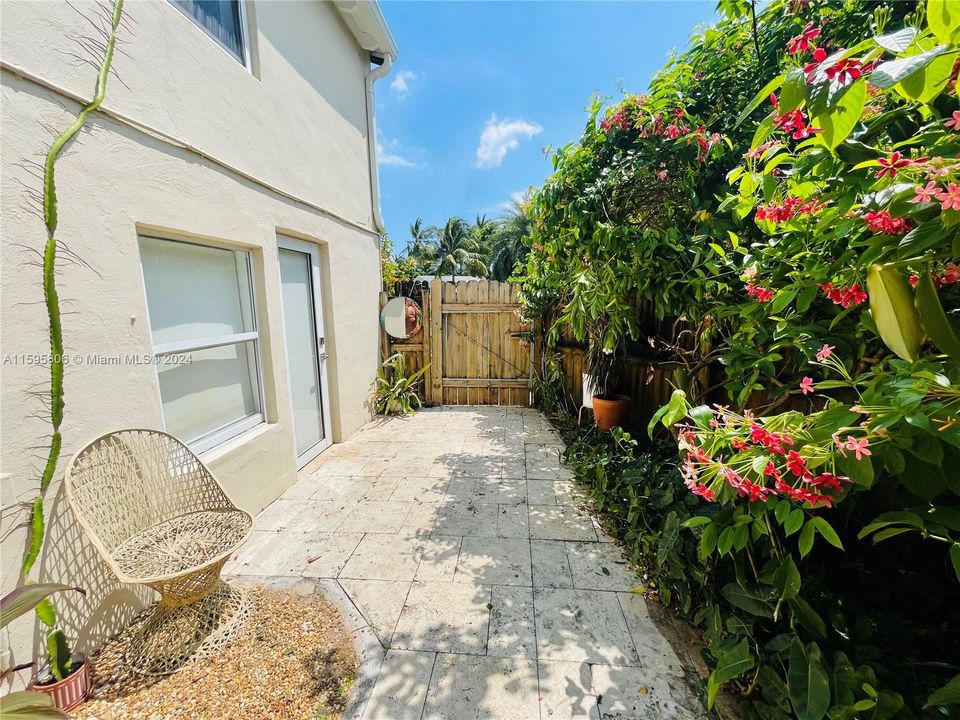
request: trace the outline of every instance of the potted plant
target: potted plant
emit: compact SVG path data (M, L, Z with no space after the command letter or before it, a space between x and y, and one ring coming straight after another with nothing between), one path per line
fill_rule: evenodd
M376 380L373 396L374 404L376 411L384 415L411 415L422 403L417 391L418 383L429 367L429 363L412 374L407 375L405 355L398 352L383 361Z
M68 717L64 711L72 709L85 700L90 688L89 664L83 656L72 655L63 632L59 630L53 630L48 637L49 664L34 676L27 691L11 692L0 699L0 717L15 719ZM55 617L52 606L47 598L51 594L62 591L73 590L83 593L82 589L55 583L32 583L19 586L0 600L0 628L4 628L15 619L32 610L36 610L38 615L45 624L52 625ZM10 668L9 672L29 667L30 663Z
M589 371L594 417L597 427L608 430L623 424L628 416L630 405L630 397L620 392L625 362L623 345L618 341L612 349L607 347L601 341L592 339L587 354L587 370ZM587 385L584 377L585 391Z
M76 707L86 699L90 689L90 679L89 664L85 656L73 653L63 631L55 628L49 633L47 640L48 662L33 677L29 685L29 691L45 694L52 698L54 704L57 708L67 711Z

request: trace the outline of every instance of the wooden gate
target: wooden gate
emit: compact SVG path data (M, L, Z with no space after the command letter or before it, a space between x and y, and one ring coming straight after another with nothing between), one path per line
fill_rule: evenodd
M422 292L421 303L423 332L405 341L394 341L384 348L385 352L403 352L407 357L408 368L414 369L430 363L422 388L426 404L531 406L531 391L532 350L515 312L518 306L517 289L508 283L482 280L450 282L435 279Z

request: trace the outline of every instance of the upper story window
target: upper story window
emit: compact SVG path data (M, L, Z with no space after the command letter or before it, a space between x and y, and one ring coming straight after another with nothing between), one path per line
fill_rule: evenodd
M244 31L244 13L241 0L169 0L180 10L189 17L242 63L247 65L247 58Z

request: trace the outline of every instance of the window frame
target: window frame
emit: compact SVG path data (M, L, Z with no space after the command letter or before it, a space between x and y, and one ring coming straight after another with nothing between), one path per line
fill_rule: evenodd
M170 0L168 0L171 5L209 38L211 39L232 58L237 61L252 74L251 52L249 38L250 31L246 6L246 0L235 0L238 4L240 38L244 56L239 56L199 22L197 18Z
M230 345L241 346L252 343L254 357L253 368L256 374L254 380L257 386L255 391L259 409L257 413L232 421L215 428L195 439L179 438L200 456L248 431L266 424L266 401L263 364L263 355L257 292L253 265L254 261L253 253L247 248L204 242L191 238L175 238L156 233L140 232L137 236L147 326L155 368L156 390L160 405L163 429L168 432L166 416L163 410L163 401L159 376L162 356L192 352ZM181 341L174 341L154 344L145 274L140 243L144 239L190 245L242 254L246 261L247 285L250 291L250 311L253 330L239 333L202 337Z

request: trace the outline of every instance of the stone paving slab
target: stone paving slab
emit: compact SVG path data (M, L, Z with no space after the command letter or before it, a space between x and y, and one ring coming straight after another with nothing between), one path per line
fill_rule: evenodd
M468 718L510 720L698 720L705 717L700 686L648 613L645 598L629 591L640 583L618 547L588 512L584 493L563 463L561 439L538 412L526 408L426 408L409 418L377 419L344 443L332 447L302 470L298 482L258 516L256 533L227 566L225 572L249 582L265 578L290 585L315 583L343 601L349 627L363 640L364 679L354 691L346 717L352 720L460 720Z

